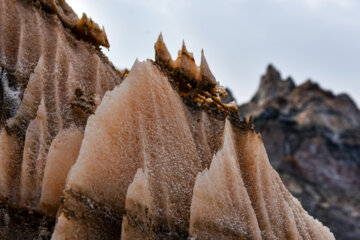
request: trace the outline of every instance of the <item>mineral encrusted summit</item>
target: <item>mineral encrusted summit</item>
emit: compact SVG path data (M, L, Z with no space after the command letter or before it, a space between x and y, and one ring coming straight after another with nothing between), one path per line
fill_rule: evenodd
M176 60L172 59L160 35L155 47L155 61L136 61L130 72L121 73L103 56L98 47L107 43L106 36L93 21L78 18L64 1L24 1L0 0L0 11L1 120L0 145L0 239L238 239L335 239L329 229L307 214L298 201L287 191L276 172L270 165L260 134L254 131L251 120L240 120L235 104L223 104L220 97L224 97L226 91L218 85L202 52L200 67L196 65L193 56L183 44Z

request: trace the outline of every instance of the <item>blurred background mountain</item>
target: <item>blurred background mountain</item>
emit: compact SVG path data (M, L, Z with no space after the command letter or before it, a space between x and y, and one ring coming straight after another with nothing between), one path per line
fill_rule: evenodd
M298 198L304 207L310 214L318 219L331 229L337 239L343 240L360 239L360 111L349 95L343 94L336 95L329 91L323 89L315 82L308 80L297 87L292 78L282 79L280 73L270 64L262 77L257 91L250 101L239 106L239 113L241 118L252 116L256 130L261 133L270 161L291 193ZM226 89L229 94L223 101L228 102L235 100L230 89Z

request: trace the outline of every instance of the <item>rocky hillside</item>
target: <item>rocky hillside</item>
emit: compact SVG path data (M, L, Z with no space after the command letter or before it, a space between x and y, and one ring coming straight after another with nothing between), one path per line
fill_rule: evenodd
M279 173L286 186L293 195L297 197L308 212L329 227L337 239L360 239L360 112L353 100L346 94L337 95L320 87L317 83L308 80L297 87L291 78L282 79L280 74L273 66L269 65L266 72L262 77L258 90L249 102L240 106L239 111L241 117L248 117L252 114L256 130L262 134L263 140L272 165Z

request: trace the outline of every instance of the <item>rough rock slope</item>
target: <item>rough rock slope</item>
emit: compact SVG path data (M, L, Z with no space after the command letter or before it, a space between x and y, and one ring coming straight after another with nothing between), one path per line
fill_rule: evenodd
M68 177L65 193L65 199L55 229L53 239L94 238L98 235L112 240L116 231L116 222L112 225L103 225L104 219L122 219L121 239L184 239L188 237L199 239L238 239L333 239L332 234L304 211L298 201L288 193L277 174L270 165L260 136L253 131L250 122L240 122L233 106L222 105L216 93L217 86L203 56L200 68L195 65L192 55L183 46L176 61L172 61L160 36L155 46L156 52L156 62L136 62L124 82L105 97L93 116L89 118L79 156ZM105 214L101 214L94 204L109 210Z
M250 102L239 107L240 116L246 116L253 115L256 129L261 132L270 161L281 177L290 192L297 197L308 212L322 221L333 231L337 239L360 239L360 111L350 97L345 94L336 95L329 91L324 90L317 84L309 80L296 87L291 78L282 81L280 74L273 66L269 66L262 79L258 90Z
M95 109L104 94L122 81L122 76L92 44L77 39L77 35L69 33L68 29L64 28L63 21L58 15L41 10L42 5L28 1L0 0L0 78L1 82L0 93L0 190L1 208L19 208L43 212L48 216L54 217L59 206L67 172L75 161L79 150L87 118ZM3 216L6 225L16 225L17 216ZM17 233L1 231L1 234L17 234ZM31 224L37 225L33 219ZM15 227L10 231L19 229Z
M271 167L260 135L255 132L250 121L240 121L235 104L223 104L219 98L225 94L211 73L203 53L199 67L184 45L173 62L160 35L155 47L155 61L135 62L129 75L117 72L97 48L105 44L106 35L86 17L79 20L64 1L22 1L0 0L0 30L5 33L0 36L1 92L0 175L0 238L5 239L109 239L212 239L335 239L329 229L307 214L299 203L285 188L275 170Z

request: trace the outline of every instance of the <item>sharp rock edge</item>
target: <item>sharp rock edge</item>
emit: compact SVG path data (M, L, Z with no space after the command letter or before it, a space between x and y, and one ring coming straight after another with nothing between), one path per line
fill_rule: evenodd
M52 13L56 14L63 24L68 28L79 38L89 42L96 47L103 46L107 48L110 47L104 28L100 29L97 23L96 23L84 13L80 19L70 6L66 2L65 0L42 0L38 1L35 1L35 6L39 6L46 11Z
M171 56L163 40L162 34L160 34L155 46L155 62L165 74L169 77L172 84L180 94L183 97L187 98L187 101L193 102L193 101L211 108L212 106L226 115L230 112L238 119L237 106L232 104L225 104L221 102L221 97L226 97L226 92L224 88L219 85L211 71L206 60L203 49L201 52L201 61L200 66L197 66L194 59L193 54L188 51L184 41L181 48L178 52L178 56L176 60L172 60Z
M60 18L63 10L66 16L61 22L53 15L47 14L30 2L2 0L0 4L0 30L8 34L0 34L0 65L7 78L6 84L2 84L2 96L7 96L3 89L9 85L16 106L11 115L3 115L0 136L0 217L5 220L0 232L0 237L6 239L10 236L36 238L52 235L52 239L132 239L136 238L159 239L165 238L180 239L190 238L206 239L213 236L221 238L310 239L334 239L330 231L308 215L284 187L276 172L270 166L260 136L252 130L251 121L240 121L233 106L221 104L219 96L225 93L216 81L207 64L203 53L200 67L196 66L193 56L183 44L177 59L173 61L160 35L155 47L155 61L135 62L126 79L97 51L68 32L63 26L76 24L64 1L39 1L43 6L56 7ZM213 214L204 212L209 206L213 206ZM56 225L53 231L51 226L56 216ZM25 226L19 225L19 221L30 224Z

